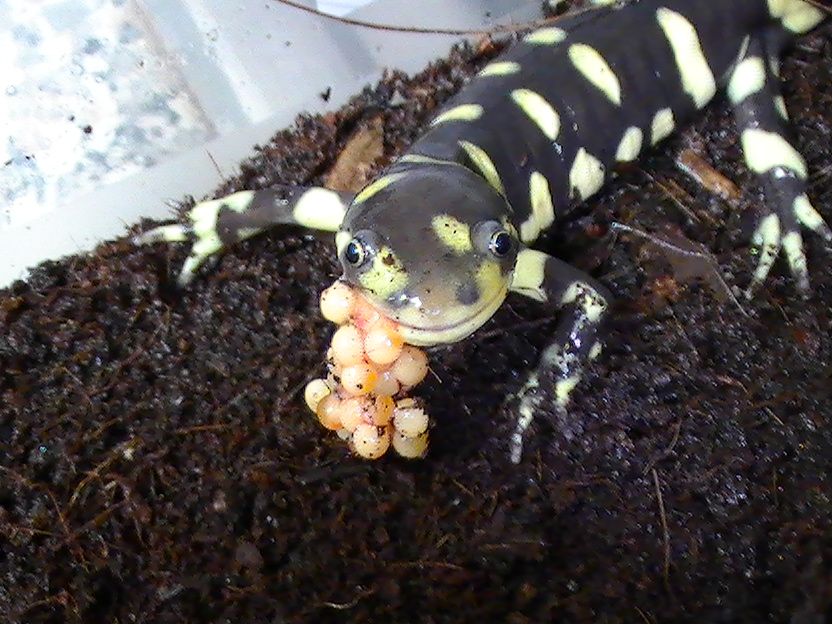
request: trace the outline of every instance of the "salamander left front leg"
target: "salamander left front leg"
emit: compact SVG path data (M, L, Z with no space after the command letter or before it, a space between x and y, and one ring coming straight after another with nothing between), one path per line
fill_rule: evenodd
M777 73L782 31L775 29L751 40L741 60L731 74L728 89L729 98L733 106L746 162L757 177L765 198L763 214L753 235L753 243L759 251L758 264L746 294L750 298L765 279L782 248L799 291L805 295L809 292L809 278L801 231L803 227L812 230L823 238L828 247L832 242L832 231L818 211L813 207L806 193L807 181L807 168L803 158L788 139L790 133L786 108L779 90Z
M555 408L564 416L572 391L579 382L587 363L598 355L601 349L598 334L608 304L609 296L606 289L586 274L557 259L535 250L525 249L518 256L511 290L556 307L563 307L564 311L553 340L543 353L537 366L515 398L517 424L510 442L510 454L513 464L521 460L524 434L542 408L544 398L553 397Z

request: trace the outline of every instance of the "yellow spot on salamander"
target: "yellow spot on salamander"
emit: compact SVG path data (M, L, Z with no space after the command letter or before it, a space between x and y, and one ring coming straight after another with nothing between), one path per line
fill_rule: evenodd
M756 128L751 128L744 131L741 136L741 143L747 164L756 174L763 174L779 167L793 171L800 179L807 179L807 170L805 162L800 154L786 139L776 132L771 132Z
M308 190L298 199L293 211L293 218L299 224L308 228L326 231L335 231L340 227L346 211L346 207L336 192L327 189L315 187Z
M655 114L651 124L651 144L656 144L671 134L675 127L675 119L672 111L669 107L660 110Z
M762 90L765 86L766 74L766 70L765 65L762 59L758 57L749 57L742 61L732 72L727 91L730 101L734 104L738 104L750 96Z
M774 98L774 102L775 108L782 120L788 120L788 112L786 106L785 101L782 95L779 95Z
M623 135L616 152L616 160L619 162L629 162L635 160L641 151L643 139L643 133L641 129L632 125L627 129Z
M407 174L401 172L397 173L393 173L379 178L371 183L357 194L352 203L359 203L365 201L374 195L405 176Z
M500 62L493 62L489 64L478 73L480 77L513 75L519 72L521 68L520 64L516 62L506 61Z
M782 237L782 247L792 274L797 276L807 275L806 259L803 247L802 235L798 231L793 231L786 234ZM807 280L806 286L809 285Z
M570 60L575 68L591 83L596 87L613 103L619 106L621 105L621 87L617 76L602 55L594 48L586 44L578 43L570 46L568 52Z
M408 283L408 276L405 268L392 250L387 246L382 246L374 257L372 266L367 270L359 275L359 281L362 287L369 291L376 297L383 300L404 289Z
M581 201L596 193L603 185L605 168L598 158L587 152L584 148L580 148L573 162L570 172L570 193L573 198Z
M558 405L564 408L569 402L571 393L580 381L580 375L576 374L556 382L555 389L555 394Z
M431 122L430 126L435 126L444 123L454 121L474 121L480 118L483 113L483 106L476 104L463 104L449 109L435 117Z
M473 250L470 232L470 228L467 224L462 222L447 214L441 214L433 217L431 223L434 232L439 240L448 248L457 254L462 255Z
M808 3L801 0L768 0L769 12L773 18L781 20L785 28L794 33L804 33L811 29L823 20L824 16L824 12Z
M202 203L197 206L221 205L239 213L243 213L249 206L254 197L255 193L252 191L240 191L220 199Z
M523 41L528 44L537 45L554 45L566 39L567 35L566 31L555 27L550 27L537 30L524 37Z
M716 81L706 59L704 51L695 28L691 22L681 14L668 8L662 7L657 10L656 15L657 21L672 49L676 65L681 77L684 91L691 96L697 108L702 108L709 102L716 92Z
M797 34L806 33L822 22L826 16L826 12L817 7L812 6L805 2L800 2L801 6L787 15L783 20L783 25L790 31Z
M468 157L479 170L487 182L498 192L504 197L505 193L503 185L496 168L492 160L483 149L476 145L467 141L459 141L459 144L466 153Z
M607 305L606 301L588 284L580 281L575 281L565 290L561 300L561 305L565 305L575 303L579 306L590 322L597 322L606 309Z
M262 228L254 227L250 227L246 228L242 228L238 229L236 234L240 240L245 240L258 234L264 230ZM326 228L313 228L316 229L326 230Z
M510 287L511 291L544 303L548 299L544 286L546 265L548 257L545 253L531 249L522 249L517 257L512 282Z
M521 224L520 231L521 240L525 243L529 243L533 241L539 236L540 232L550 227L555 219L554 206L548 181L541 173L535 171L530 175L529 184L530 203L532 211L527 220Z
M825 223L823 218L812 205L806 194L803 194L794 200L792 208L794 215L801 224L810 229L819 232L821 231Z
M518 89L511 92L511 98L521 109L537 126L543 133L548 138L552 141L556 139L560 130L561 124L559 115L547 100L539 94L529 89Z
M504 281L499 264L492 260L484 260L477 269L476 280L480 293L486 293L491 294L502 290Z
M405 154L398 159L398 163L427 164L445 165L458 166L463 166L454 161L439 159L419 154Z
M555 219L555 211L549 184L545 176L535 170L530 177L530 187L531 203L534 215L541 230L544 230L551 226Z

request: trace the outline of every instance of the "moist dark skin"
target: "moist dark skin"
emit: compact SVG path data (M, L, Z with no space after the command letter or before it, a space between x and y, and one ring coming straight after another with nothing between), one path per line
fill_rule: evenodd
M377 191L361 191L350 207L337 235L344 282L358 290L376 307L399 325L406 342L430 346L462 340L478 329L502 302L509 288L520 244L515 230L506 217L508 209L505 199L474 172L455 164L403 166L393 175L379 177L380 181L395 180Z

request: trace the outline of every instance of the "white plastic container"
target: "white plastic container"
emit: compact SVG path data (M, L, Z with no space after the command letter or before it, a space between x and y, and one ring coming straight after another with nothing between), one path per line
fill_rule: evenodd
M0 58L0 141L0 288L25 275L27 269L43 261L92 249L97 243L122 235L127 227L143 217L166 219L173 214L167 202L187 195L204 196L235 170L236 163L253 153L251 148L291 124L298 113L335 110L366 85L377 81L386 67L415 72L446 52L459 37L396 32L349 25L270 0L45 0L0 0L0 43L6 51ZM530 0L379 0L350 14L354 18L378 24L454 29L486 29L495 24L538 19L540 3Z

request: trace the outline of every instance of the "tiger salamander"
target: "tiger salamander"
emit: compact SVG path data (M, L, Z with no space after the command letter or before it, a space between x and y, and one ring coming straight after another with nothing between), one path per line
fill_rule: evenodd
M277 224L292 224L333 232L345 282L396 323L407 342L423 346L456 342L472 334L496 312L509 292L519 293L551 308L563 308L553 338L514 399L517 423L509 445L512 461L520 461L524 434L548 394L563 411L588 362L600 353L599 331L611 298L605 288L593 278L533 246L537 238L601 188L619 164L633 162L724 91L733 110L745 161L765 194L765 208L752 237L760 256L747 291L749 296L761 285L782 250L798 289L805 293L810 285L801 233L805 227L832 243L832 231L806 195L807 165L789 140L787 113L778 86L779 58L784 47L825 20L829 7L802 0L596 0L591 8L529 33L484 69L445 106L407 152L355 196L321 188L286 187L242 192L194 206L184 223L159 227L139 237L139 243L190 241L194 244L178 278L181 284L190 283L201 264L225 248Z

